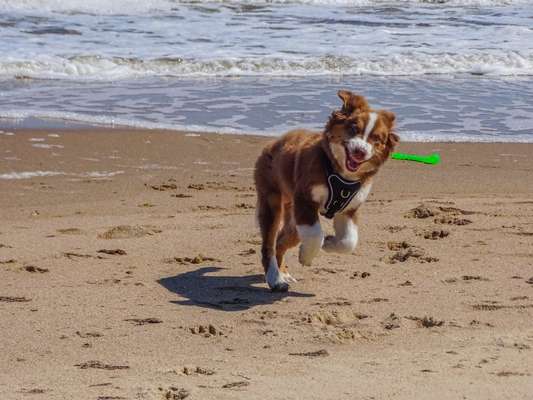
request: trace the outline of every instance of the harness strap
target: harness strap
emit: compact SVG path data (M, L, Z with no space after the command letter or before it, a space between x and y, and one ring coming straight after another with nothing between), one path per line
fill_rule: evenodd
M361 188L361 183L358 181L347 181L334 171L329 158L324 151L324 156L326 168L326 176L328 184L328 198L325 205L325 211L324 216L329 219L333 218L336 213L342 211L351 201Z

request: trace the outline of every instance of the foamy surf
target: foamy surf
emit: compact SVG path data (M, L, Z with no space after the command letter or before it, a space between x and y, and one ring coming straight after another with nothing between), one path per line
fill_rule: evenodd
M240 129L227 127L219 128L213 125L187 125L166 123L148 122L136 120L96 117L89 115L52 112L48 114L44 113L29 114L24 112L25 117L32 117L58 121L68 133L70 124L82 122L100 129L104 128L115 129L143 129L176 131L178 135L184 132L198 132L196 133L185 133L185 136L198 137L200 133L268 136L275 137L297 127L310 129L319 132L326 118L321 119L317 118L316 122L312 124L297 124L283 123L263 129L252 130L244 126ZM501 131L495 130L466 130L458 126L453 132L449 129L436 129L427 125L427 120L421 120L416 123L422 130L409 128L414 124L408 119L402 120L401 113L398 122L398 132L401 136L403 142L472 142L495 143L500 142L533 143L533 132L526 130L525 133L515 132L503 135ZM33 143L32 147L47 149L61 149L65 146L59 144ZM97 171L93 175L89 174L83 176L99 176ZM533 123L533 113L529 118L530 123ZM0 111L0 125L3 117ZM19 122L23 122L22 118Z
M66 176L74 177L87 178L107 178L122 174L125 172L123 171L94 171L83 173L71 173L60 171L45 171L38 170L34 171L26 171L3 173L0 174L0 180L17 180L30 179L38 177Z
M331 55L316 57L297 58L288 56L284 57L253 57L207 60L165 59L145 60L119 57L109 58L93 56L75 57L67 59L53 57L40 61L19 61L7 59L0 60L0 78L16 78L88 80L111 80L150 77L175 77L194 78L254 76L265 77L342 76L346 75L395 76L405 76L455 74L510 76L533 75L533 54L517 51L501 51L495 54L474 53L470 54L412 54L385 56L377 55L363 58Z
M66 173L58 171L42 171L36 170L38 171L26 171L16 172L4 173L0 174L0 179L5 180L11 180L30 179L36 177L45 177L52 176L65 175Z

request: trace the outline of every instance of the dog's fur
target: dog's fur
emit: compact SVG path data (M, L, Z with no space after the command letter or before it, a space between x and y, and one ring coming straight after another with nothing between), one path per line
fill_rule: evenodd
M337 94L343 102L342 110L332 113L322 134L299 130L292 131L265 147L256 163L255 176L258 218L262 237L262 262L268 284L273 291L286 291L290 282L295 282L283 261L286 251L300 243L299 260L302 265L309 265L322 247L326 251L349 253L353 251L358 241L357 220L357 211L370 192L373 177L400 139L393 131L395 118L394 113L384 110L372 111L365 98L341 89ZM318 216L328 198L326 157L337 174L351 181L359 180L361 189L344 210L333 217L335 235L324 237Z

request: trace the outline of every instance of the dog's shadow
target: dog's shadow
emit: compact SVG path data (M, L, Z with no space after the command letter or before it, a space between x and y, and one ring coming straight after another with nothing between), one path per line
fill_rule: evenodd
M209 274L227 269L213 266L205 266L198 269L173 276L160 279L157 282L170 291L186 299L171 302L180 305L195 306L227 311L243 311L258 305L272 304L286 297L311 297L315 295L290 291L283 293L273 293L265 286L254 286L260 283L264 283L264 275L241 276L215 275Z

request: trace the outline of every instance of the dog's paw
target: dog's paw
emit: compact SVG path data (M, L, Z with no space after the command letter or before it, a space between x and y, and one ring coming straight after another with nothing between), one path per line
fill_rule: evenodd
M337 244L337 240L335 236L331 235L329 235L325 237L324 242L322 248L327 252L332 252L336 251Z
M318 252L319 251L313 248L309 248L309 246L301 245L299 249L299 261L301 265L306 266L311 266L314 258L317 254Z
M269 266L267 273L265 277L268 285L273 292L284 292L288 291L289 285L289 281L286 281L285 274L280 272L276 260L272 259Z
M328 235L325 239L322 247L324 251L328 252L332 252L346 254L353 252L356 246L357 242L357 237L348 237L339 239L336 236Z
M284 281L288 283L295 283L298 281L287 272L282 272L280 273Z

